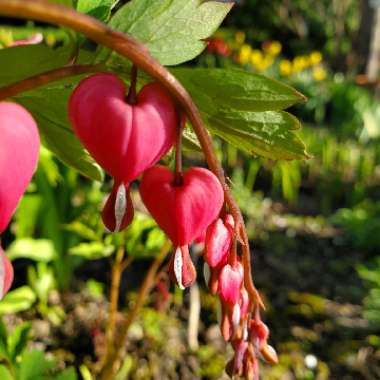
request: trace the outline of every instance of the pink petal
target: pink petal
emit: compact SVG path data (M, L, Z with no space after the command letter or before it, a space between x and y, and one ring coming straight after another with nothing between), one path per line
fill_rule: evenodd
M40 144L37 126L31 115L21 106L15 103L5 102L0 102L0 207L0 233L4 231L8 224L18 204L32 177L37 165Z
M243 279L243 271L242 267L240 263L236 263L234 267L229 264L225 265L221 271L219 279L219 286L220 296L223 302L230 304L232 306L238 302L240 293L240 289Z
M183 184L179 186L173 185L173 174L168 168L161 166L157 166L147 170L144 174L140 186L140 194L145 205L158 224L169 237L175 246L187 245L203 232L202 231L217 217L223 204L224 198L223 190L218 180L212 172L203 168L191 168L183 173Z

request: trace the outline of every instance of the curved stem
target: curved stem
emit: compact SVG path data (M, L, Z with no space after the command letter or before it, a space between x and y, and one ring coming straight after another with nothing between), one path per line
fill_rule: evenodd
M20 93L40 87L46 84L51 82L60 80L66 77L74 76L83 74L88 73L93 73L97 72L105 66L98 64L100 65L70 65L48 71L25 79L20 81L0 88L0 101L17 95Z
M46 0L0 0L0 14L4 16L32 19L44 22L61 25L72 29L85 35L90 39L113 50L132 61L136 66L161 83L171 94L188 116L202 148L208 165L220 181L223 187L226 201L235 220L236 225L241 227L237 229L243 244L243 261L245 273L245 286L255 303L261 301L253 284L251 273L249 244L241 212L226 182L223 170L214 153L211 138L204 125L199 111L189 94L176 78L164 67L155 60L144 45L128 35L113 30L106 25L91 17L61 5L51 3Z

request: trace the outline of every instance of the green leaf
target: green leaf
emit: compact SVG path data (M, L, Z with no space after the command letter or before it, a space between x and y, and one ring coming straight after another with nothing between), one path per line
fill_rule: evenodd
M23 286L9 292L4 298L4 299L0 301L0 315L4 314L8 314L15 313L29 309L33 305L36 300L36 295L29 286Z
M72 367L69 368L63 371L51 379L53 380L77 380L77 375L75 369Z
M218 115L208 117L207 120L210 131L217 135L238 148L250 154L257 155L274 160L283 159L287 160L296 159L304 159L308 157L303 142L292 132L300 127L299 123L297 119L291 115L283 111L253 112L225 112L221 111Z
M256 112L281 110L306 100L303 95L291 87L278 81L251 72L235 69L220 69L214 68L210 69L200 68L180 68L172 70L173 74L178 78L191 94L196 102L200 96L203 107L204 105L216 111L219 107L247 111L258 111Z
M111 256L115 248L112 246L107 246L100 242L91 242L89 243L82 243L74 247L70 248L69 253L72 255L83 257L83 258L93 260L99 259Z
M38 213L42 202L42 197L38 194L25 194L21 200L20 204L18 205L17 210L15 216L15 222L17 226L15 234L17 239L23 238L28 236L32 236L35 230L37 222L38 217Z
M42 239L22 238L16 240L11 244L7 250L7 254L9 259L13 261L14 259L24 258L32 260L39 262L49 262L55 259L56 255L57 255L52 241L47 239Z
M76 137L68 120L67 111L67 103L74 84L69 85L64 83L55 83L55 84L24 93L17 96L17 101L28 109L32 114L36 120L45 145L50 150L63 162L77 170L85 176L91 179L101 181L103 177L103 173L99 166L94 161L84 149L80 142Z
M113 28L132 35L147 46L152 55L164 65L175 65L185 62L194 58L202 52L206 45L205 39L214 33L228 13L234 4L214 1L192 0L132 0L122 7L112 18L109 25ZM106 50L102 49L101 56L104 60L107 56Z
M180 79L190 93L199 108L210 131L236 147L250 154L257 155L274 160L283 159L287 160L309 158L303 143L293 131L300 129L300 123L295 117L286 112L280 110L304 100L303 96L290 87L279 82L251 73L239 70L217 69L176 69L172 72Z
M107 21L111 14L111 8L113 4L114 0L78 0L77 7L77 11L88 14L102 21Z
M28 341L29 335L31 328L31 323L25 322L20 325L16 326L12 333L8 338L8 350L11 357L14 362L15 358L22 353L26 347Z
M99 240L99 238L93 229L78 221L76 221L72 222L72 223L64 225L63 228L68 231L76 233L79 236L84 239L95 241Z
M67 63L71 54L71 50L67 47L63 47L55 49L49 47L43 44L38 44L36 45L28 45L20 46L4 49L0 49L0 86L4 86L46 71L61 67Z
M0 365L0 379L5 380L14 380L9 371L5 365Z
M37 380L35 379L47 380L46 376L49 370L53 369L55 363L46 359L43 352L35 350L26 352L22 355L21 362L18 377L16 377L20 380Z

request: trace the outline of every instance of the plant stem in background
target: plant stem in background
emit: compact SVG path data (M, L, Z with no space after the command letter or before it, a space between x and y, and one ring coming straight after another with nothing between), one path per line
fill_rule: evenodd
M152 263L146 275L137 295L135 303L133 307L129 312L115 340L114 348L111 352L107 352L107 356L98 377L99 380L112 380L119 369L121 364L121 359L126 348L127 338L129 328L136 318L148 295L155 282L156 275L159 268L164 259L165 259L171 248L171 243L167 240L164 244Z

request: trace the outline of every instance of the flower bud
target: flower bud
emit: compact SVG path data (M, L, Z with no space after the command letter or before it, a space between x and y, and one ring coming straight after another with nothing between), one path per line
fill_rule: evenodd
M233 265L228 264L223 267L220 273L219 280L219 288L221 300L226 303L232 306L238 302L240 293L240 288L242 284L243 280L243 269L242 264L238 262Z
M205 247L205 252L204 259L212 269L213 268L225 265L227 263L229 251L231 246L232 238L232 233L230 228L225 225L222 219L219 218L212 223L211 223L206 232Z
M4 296L9 290L13 281L14 272L13 271L13 267L8 258L5 254L1 247L0 248L0 298L1 300Z
M170 276L175 283L182 289L190 286L195 281L196 277L196 270L190 256L189 250L187 245L183 246L177 247L176 251L172 254L171 260L169 266L169 272Z
M131 222L133 218L134 214L134 210L130 194L130 190L128 186L123 183L115 183L113 187L112 191L107 200L102 212L102 218L103 222L109 231L114 232L119 232L126 228Z

